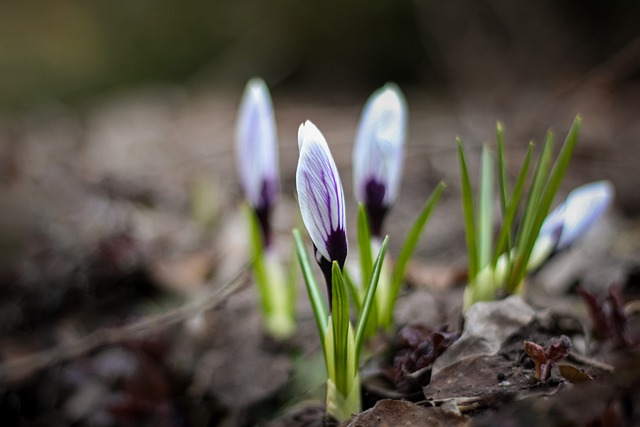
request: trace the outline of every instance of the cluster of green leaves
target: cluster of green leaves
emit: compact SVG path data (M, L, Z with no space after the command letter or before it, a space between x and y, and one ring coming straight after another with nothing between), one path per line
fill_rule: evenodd
M383 240L377 257L371 268L370 278L364 298L360 300L355 332L350 319L350 306L347 288L347 281L337 262L332 263L332 306L328 307L313 273L312 267L299 230L295 229L293 233L296 251L314 314L316 325L322 344L327 373L327 412L339 420L349 419L350 414L361 412L359 365L361 351L368 319L374 303L374 299L388 242L388 237Z
M393 315L395 307L401 288L408 263L411 258L424 229L445 187L444 182L440 182L426 201L420 211L415 221L406 236L398 256L395 260L393 267L390 271L384 263L377 291L373 302L374 307L369 316L366 336L370 336L380 329L389 329L393 324ZM370 291L368 287L373 270L372 246L376 244L372 241L368 217L365 207L361 204L358 211L357 235L360 260L360 272L364 286L359 290L347 274L347 281L351 295L357 310L360 310L362 296Z
M251 262L253 275L256 282L264 320L265 330L276 339L286 339L294 333L296 326L295 312L296 284L298 277L296 273L295 262L290 262L286 276L277 254L265 250L259 221L254 210L246 207L246 216L248 221L251 246Z
M502 222L494 239L494 198L496 166L490 149L485 145L482 150L477 207L475 212L472 187L462 142L457 140L461 177L461 186L468 260L468 274L469 280L465 293L465 308L480 300L493 300L500 290L510 294L518 291L524 281L530 256L541 227L565 174L576 143L581 122L580 117L576 117L553 164L554 138L552 131L548 132L532 176L523 209L522 205L532 163L533 147L530 143L513 188L509 185L503 127L497 123L497 178ZM518 224L516 219L521 208L523 213Z

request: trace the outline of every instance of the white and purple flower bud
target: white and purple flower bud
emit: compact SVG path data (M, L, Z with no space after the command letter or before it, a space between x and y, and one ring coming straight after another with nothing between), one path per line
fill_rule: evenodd
M327 284L329 298L331 302L331 272L332 262L336 261L340 268L344 267L347 254L347 242L344 193L338 171L325 139L316 126L308 120L298 130L298 143L300 154L296 174L296 184L300 209L303 221L314 245L315 257L321 268Z
M270 216L277 199L279 190L277 132L272 103L268 89L264 81L259 78L253 78L247 83L239 109L236 127L236 145L237 163L243 190L249 203L256 213L261 225L265 246L270 244L271 239Z
M363 109L356 135L353 154L354 192L357 201L364 204L370 217L372 232L373 236L380 236L382 223L386 214L398 196L403 164L404 149L408 116L406 101L400 90L395 84L389 83L373 93L366 103Z
M612 184L607 181L597 181L577 188L570 192L565 201L558 206L545 218L534 246L528 267L534 270L553 254L566 248L584 234L588 228L602 216L613 200L614 190Z

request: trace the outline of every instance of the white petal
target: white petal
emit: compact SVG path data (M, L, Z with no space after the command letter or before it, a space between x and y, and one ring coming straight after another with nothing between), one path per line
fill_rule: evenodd
M378 90L368 99L362 112L356 136L353 155L354 181L354 194L359 202L365 202L365 188L368 181L372 178L385 185L385 203L389 205L394 202L398 193L402 171L407 121L407 107L406 102L399 88L394 84L387 84Z
M564 216L566 204L567 203L563 202L547 215L542 225L537 239L535 244L537 245L539 241L544 241L546 242L539 247L546 247L550 241L553 245L554 250L560 238L564 220Z
M328 260L332 259L327 247L327 241L332 232L340 230L346 233L345 223L344 194L338 171L325 139L315 125L309 121L300 126L298 134L299 140L300 155L296 173L296 183L299 203L303 221L313 242L321 255Z
M557 249L562 249L569 245L585 232L594 222L602 216L612 201L614 192L613 187L609 181L598 181L580 187L572 191L568 196L564 204L563 227Z
M558 237L550 234L541 235L541 233L536 240L532 249L527 265L527 272L533 271L542 265L546 261L556 248Z
M273 108L268 89L264 81L258 78L253 78L247 83L239 109L236 127L236 146L237 164L244 192L249 202L255 207L260 203L264 181L270 182L277 187L278 181L277 132Z
M613 186L607 181L598 181L574 189L568 196L566 200L549 213L545 219L535 243L527 267L529 271L537 268L555 251L564 249L582 235L595 221L601 217L611 203L613 196Z

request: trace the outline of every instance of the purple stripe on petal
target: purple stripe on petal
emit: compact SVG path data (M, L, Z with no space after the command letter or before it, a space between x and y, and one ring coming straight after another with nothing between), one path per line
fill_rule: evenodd
M271 215L274 207L275 193L277 193L277 185L273 181L265 180L264 179L262 187L261 196L258 204L253 207L259 222L261 229L264 247L269 247L273 240L272 236Z
M319 253L317 247L314 245L315 256L325 279L329 301L329 306L331 306L332 300L332 262L336 261L342 270L346 261L347 251L347 237L345 231L341 229L338 229L330 234L327 240L327 245L329 252L334 257L331 261L327 259Z
M385 204L384 199L386 191L386 188L384 184L379 182L374 179L370 179L366 185L365 196L365 206L369 217L372 235L379 237L381 234L382 224L389 209L389 206Z
M342 265L346 256L346 250L341 250L339 245L332 244L334 232L344 234L344 244L346 248L346 237L344 215L344 194L336 166L323 136L311 122L307 122L301 126L299 133L300 157L296 177L299 203L304 223L319 254L328 261L336 260Z

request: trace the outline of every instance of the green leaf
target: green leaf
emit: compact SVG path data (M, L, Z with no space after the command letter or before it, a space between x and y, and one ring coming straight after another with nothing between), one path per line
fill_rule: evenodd
M498 169L499 187L501 207L503 214L503 216L507 208L509 193L507 171L504 136L504 130L501 123L497 121L496 128L497 151L498 163Z
M249 224L249 230L251 246L251 254L253 275L257 285L263 312L266 316L270 314L273 308L273 304L269 287L269 278L265 267L264 258L264 246L259 223L257 216L252 208L246 206L245 211L246 217Z
M333 320L332 316L329 316L326 331L322 340L325 361L326 365L327 375L327 384L332 383L335 385L336 371L335 363L336 357L334 334ZM328 401L328 395L327 398Z
M477 231L478 229L478 253L479 259L477 268L481 270L489 265L492 260L493 219L494 163L490 152L488 146L484 145L482 151L482 158L480 182L480 192L479 209Z
M386 236L381 245L378 255L374 264L372 273L365 297L363 305L358 317L355 336L355 349L356 353L355 360L359 361L360 351L365 333L367 322L369 318L369 314L373 306L374 298L380 276L382 266L388 243L388 236Z
M323 348L326 355L326 349L324 349L324 339L328 323L328 315L326 305L313 274L307 251L302 240L301 234L298 229L293 229L293 236L297 254L301 269L314 314L319 335L323 344Z
M372 269L372 266L371 237L369 225L369 219L364 205L361 202L358 207L357 233L359 253L360 257L361 275L363 284L368 284Z
M332 318L335 366L335 380L337 389L344 395L348 395L349 387L352 381L350 376L349 357L350 346L349 343L349 329L350 325L349 308L349 303L346 288L341 270L337 262L333 260L332 267Z
M343 275L347 288L349 299L353 305L356 312L360 312L362 301L361 289L357 286L351 277L346 266L345 266L343 270Z
M498 160L498 170L501 210L504 226L504 219L506 218L510 195L507 170L507 164L504 137L504 130L501 123L497 121L496 128L496 133ZM507 232L505 241L506 247L511 248L512 244L512 225L511 224L504 230ZM495 268L497 258L506 248L496 245L492 266Z
M395 263L391 276L389 299L384 308L385 317L379 320L382 327L389 327L393 319L393 312L400 290L408 263L411 258L416 247L422 232L429 219L432 212L446 186L441 180L423 206L407 235Z
M358 241L361 270L361 276L363 293L366 294L370 280L373 262L372 255L372 239L370 231L368 214L364 205L360 203L358 209ZM378 318L377 299L373 299L373 308L369 312L369 318L367 323L368 327L365 335L368 337L372 336L377 332L379 325ZM363 296L359 296L359 299L362 300Z
M511 245L510 235L523 192L524 187L530 164L534 145L530 143L514 187L513 193L508 200L501 228L498 236L494 255L493 264L494 270L498 259L504 252L510 259L511 255L510 250Z
M461 188L465 229L465 233L468 256L468 276L471 280L477 275L478 269L478 261L474 212L473 203L473 194L467 165L461 140L457 139L457 143L460 166L461 178Z
M288 265L287 278L287 305L290 311L291 316L295 319L295 308L297 297L298 269L296 268L296 264L295 260L296 256L296 251L291 250L290 257Z
M549 130L546 137L544 146L536 167L532 184L525 207L524 216L516 238L516 264L514 268L517 272L521 263L521 258L532 230L543 190L547 180L553 149L553 133Z
M326 412L340 422L343 422L347 420L354 414L362 413L360 379L359 374L356 374L354 378L348 395L344 395L338 391L336 384L330 379L327 382L326 397Z
M539 196L539 198L536 211L532 213L532 223L522 249L521 256L518 260L517 270L514 273L514 287L517 286L526 274L526 266L543 222L548 213L556 193L565 175L576 145L581 124L581 117L577 116L572 125L549 175L544 189Z

